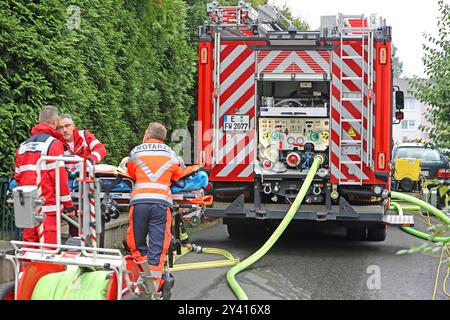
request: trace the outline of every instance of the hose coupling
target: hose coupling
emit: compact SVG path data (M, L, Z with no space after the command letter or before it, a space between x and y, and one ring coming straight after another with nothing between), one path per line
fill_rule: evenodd
M319 165L324 163L325 160L323 155L319 154L318 154L314 156L314 160L315 158L319 158L320 160L320 161Z
M192 251L196 253L202 253L203 248L200 245L192 244Z

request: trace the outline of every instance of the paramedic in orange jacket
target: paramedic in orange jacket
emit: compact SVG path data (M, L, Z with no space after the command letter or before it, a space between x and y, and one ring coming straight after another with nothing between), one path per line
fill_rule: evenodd
M172 195L170 189L171 181L176 181L181 177L182 169L174 151L163 142L166 138L167 132L165 127L158 123L150 123L146 131L143 142L132 150L127 165L128 175L136 181L130 198L129 226L127 232L127 243L134 258L139 262L147 261L151 274L154 279L155 291L160 291L162 287L165 257L171 240L172 208Z

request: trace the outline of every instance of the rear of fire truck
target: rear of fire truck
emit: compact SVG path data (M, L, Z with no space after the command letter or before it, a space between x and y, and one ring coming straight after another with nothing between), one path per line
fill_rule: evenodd
M205 162L212 181L216 203L204 213L209 217L222 217L231 236L243 235L260 225L267 227L280 221L295 198L311 165L314 155L321 154L325 160L318 171L303 204L293 219L298 221L331 222L346 226L348 238L355 240L384 241L386 234L386 225L399 223L390 220L386 213L388 191L390 184L389 164L391 144L392 110L391 30L380 17L359 15L322 16L320 30L301 32L284 19L277 9L267 5L255 10L242 1L238 6L222 6L214 2L208 5L209 20L199 30L198 147L196 156Z

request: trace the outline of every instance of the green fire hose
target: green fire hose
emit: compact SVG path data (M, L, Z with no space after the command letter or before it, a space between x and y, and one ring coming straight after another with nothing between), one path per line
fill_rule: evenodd
M321 156L316 156L308 174L298 194L288 212L274 232L261 248L249 257L233 267L227 273L227 282L234 293L239 300L248 300L247 296L243 290L236 281L235 276L240 272L256 262L268 252L276 242L285 230L296 213L308 190L320 164L324 161ZM447 225L450 225L450 218L438 209L423 201L408 195L392 191L390 195L392 199L397 200L406 201L413 204L413 206L401 206L398 202L391 201L391 205L390 209L396 209L401 214L403 214L403 209L408 210L419 210L422 208L432 213ZM450 241L450 237L434 237L430 235L409 227L402 227L403 230L417 237L427 240L437 242L442 242L446 243Z
M313 163L298 194L286 215L283 219L280 224L271 236L260 249L249 257L233 267L227 272L227 282L239 300L248 300L247 296L241 287L240 287L235 278L236 274L245 269L257 261L269 251L285 230L296 213L307 192L318 169L323 160L323 156L317 155L314 159Z
M428 203L414 197L404 194L397 192L392 191L390 192L391 196L391 199L398 200L406 201L418 206L432 213L444 223L447 225L450 225L450 218L441 211Z
M391 192L391 197L397 199L412 202L420 207L430 211L431 212L442 221L448 225L450 223L450 219L446 215L436 208L423 201L408 195L403 194L395 192ZM450 241L450 237L433 237L432 235L422 232L410 227L401 227L401 229L410 234L417 237L428 241L448 243ZM406 211L408 207L401 206L398 202L391 201L391 205L389 209L396 209L401 216L405 208Z

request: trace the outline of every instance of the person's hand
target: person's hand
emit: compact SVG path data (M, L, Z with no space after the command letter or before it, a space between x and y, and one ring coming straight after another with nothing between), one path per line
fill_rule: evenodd
M94 165L96 164L94 159L92 157L88 156L87 159L92 165L92 166L96 166Z

